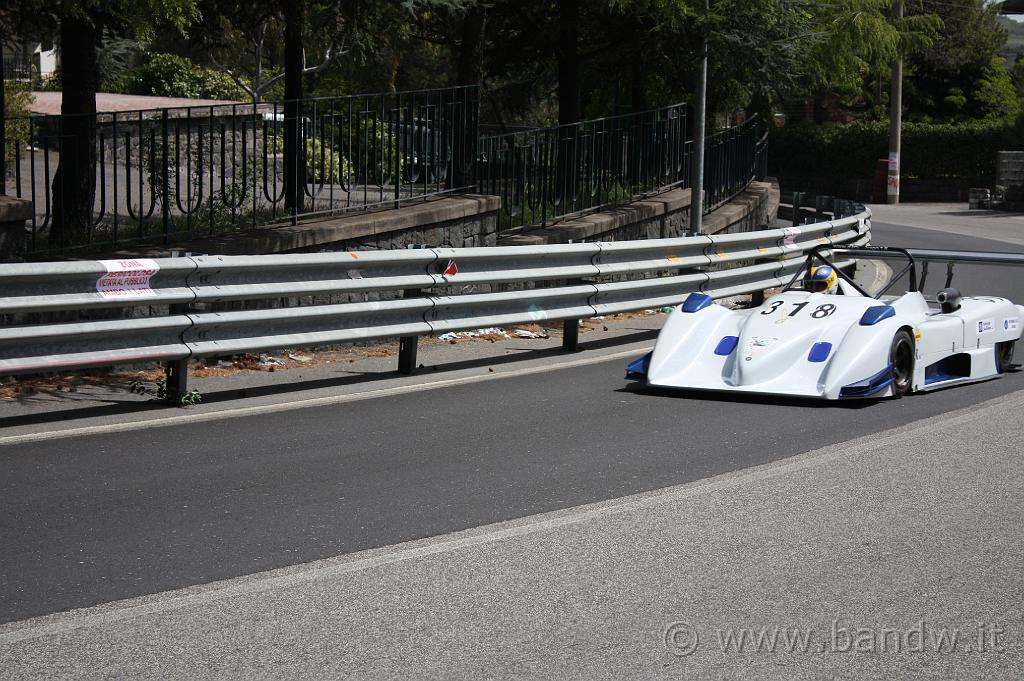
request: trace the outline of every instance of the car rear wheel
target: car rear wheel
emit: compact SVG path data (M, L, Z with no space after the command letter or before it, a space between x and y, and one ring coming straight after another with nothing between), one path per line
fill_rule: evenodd
M998 373L1003 373L1011 367L1016 341L1005 341L996 344L995 353L996 351L996 368Z
M910 392L912 384L914 365L914 348L913 339L907 331L901 330L894 335L890 351L890 358L892 377L893 396L897 398L902 397Z

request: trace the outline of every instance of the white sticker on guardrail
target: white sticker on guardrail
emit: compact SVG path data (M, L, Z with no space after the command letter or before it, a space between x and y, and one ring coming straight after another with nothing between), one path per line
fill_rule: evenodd
M784 237L782 246L786 249L793 250L801 249L799 245L795 243L796 238L803 232L798 227L788 227L783 229Z
M103 260L99 261L107 268L107 273L98 278L96 285L97 292L104 298L124 298L154 295L150 282L151 277L159 271L159 265L153 259L127 259L123 260Z

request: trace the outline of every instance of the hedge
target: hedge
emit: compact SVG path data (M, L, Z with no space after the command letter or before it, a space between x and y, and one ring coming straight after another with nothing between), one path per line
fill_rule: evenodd
M997 151L1024 150L1024 116L1016 123L979 121L953 124L904 123L902 136L901 175L905 178L959 178L984 186L995 184ZM828 127L809 125L790 126L773 130L769 138L768 159L769 173L781 177L816 177L837 183L848 180L873 177L877 160L888 157L888 122L859 122L854 124Z

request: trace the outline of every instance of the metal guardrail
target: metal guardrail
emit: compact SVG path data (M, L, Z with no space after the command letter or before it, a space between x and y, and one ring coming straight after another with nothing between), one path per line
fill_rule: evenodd
M863 209L862 205L856 202L827 195L816 195L801 191L782 190L780 194L780 202L778 216L779 220L789 220L794 225L801 225L828 220L838 219L859 213Z
M0 265L0 315L147 306L159 316L0 327L0 375L46 372L154 360L168 362L179 392L184 390L185 361L194 358L401 336L400 370L411 371L415 364L415 337L457 330L566 319L567 331L575 332L578 320L593 316L677 304L691 292L700 291L719 298L781 286L803 266L805 252L819 245L864 244L869 238L869 211L827 223L718 236L698 236L673 239L528 247L466 248L253 256L207 256L161 259ZM327 295L324 303L272 309L208 311L211 303ZM476 288L509 285L524 285L520 290L480 291ZM364 298L347 303L330 300L340 295ZM380 300L370 299L388 291L403 294Z

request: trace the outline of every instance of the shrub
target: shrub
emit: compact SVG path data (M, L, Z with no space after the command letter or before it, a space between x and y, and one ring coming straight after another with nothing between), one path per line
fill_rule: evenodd
M16 81L4 81L4 112L5 124L6 156L9 162L13 164L19 153L18 145L23 146L29 144L30 126L28 118L30 114L30 108L33 98L28 83ZM14 169L12 164L8 169L12 174Z
M248 98L248 94L226 74L197 65L187 58L171 54L153 54L146 63L128 70L122 77L108 84L111 89L131 94L188 98L244 100Z
M337 150L330 148L320 140L314 146L314 140L306 137L304 153L307 177L307 181L311 182L331 184L347 184L353 171L351 163ZM269 138L269 152L273 154L284 154L284 137L283 132Z

